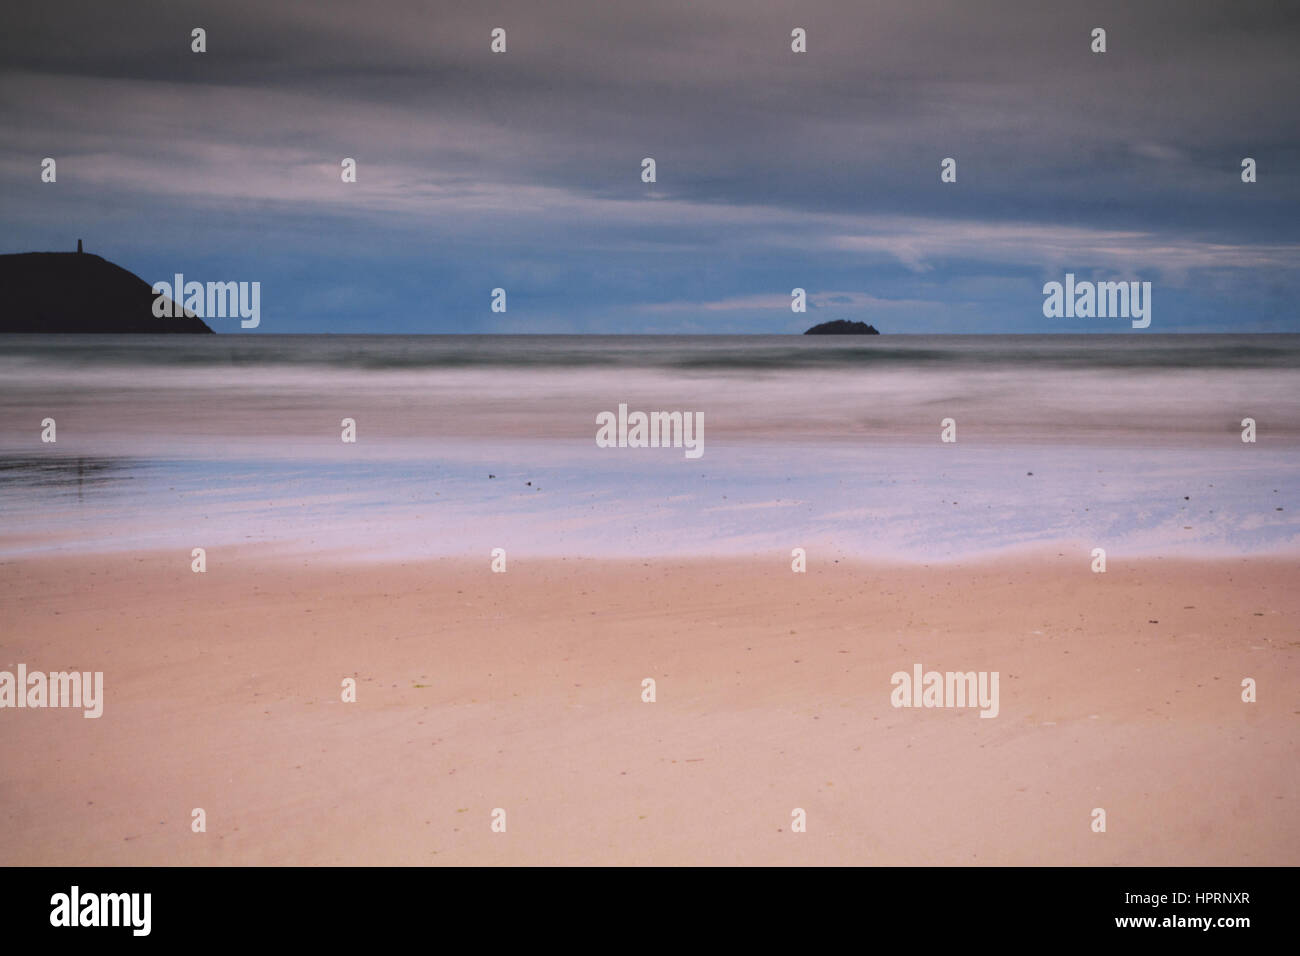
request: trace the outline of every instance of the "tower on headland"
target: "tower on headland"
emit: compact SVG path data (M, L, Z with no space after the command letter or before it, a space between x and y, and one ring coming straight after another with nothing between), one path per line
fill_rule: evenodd
M83 253L82 241L81 239L78 239L77 244L77 253Z

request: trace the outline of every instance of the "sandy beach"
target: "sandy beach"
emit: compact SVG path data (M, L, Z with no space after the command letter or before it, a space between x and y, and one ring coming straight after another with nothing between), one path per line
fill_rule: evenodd
M1295 864L1300 857L1300 642L1296 638L1298 561L1262 557L1200 561L1112 559L1106 574L1091 573L1087 554L1051 549L1015 558L932 566L810 561L807 574L792 574L787 554L743 560L514 560L498 575L485 559L339 565L228 549L210 552L206 574L192 573L186 552L11 558L0 564L0 603L6 608L0 668L104 671L104 716L88 720L75 710L9 710L0 715L0 864L173 864L1092 864L1170 865ZM917 665L943 670L1000 672L1000 713L891 707L890 675ZM1258 702L1242 703L1242 678L1258 681ZM792 809L807 811L807 833L791 832ZM1093 808L1106 809L1107 832L1092 832ZM206 811L206 833L191 832L192 809ZM341 701L345 677L357 680L356 703ZM493 809L506 810L506 833L491 831ZM655 679L656 702L642 702L642 679Z
M772 338L280 337L234 342L218 335L199 342L18 341L0 360L0 704L7 673L103 672L102 717L71 708L0 708L0 864L431 864L1294 865L1300 861L1300 699L1297 346L1291 338L900 337L878 343L804 343ZM601 446L597 414L623 406L703 415L707 451ZM995 708L949 697L896 708L896 674L998 680ZM807 549L807 573L791 571L793 548ZM192 548L206 548L206 572L191 571ZM42 440L43 418L58 420L57 442ZM952 443L940 431L947 414L960 421ZM505 574L491 570L496 547L508 554ZM1106 572L1092 571L1094 548L1106 550Z

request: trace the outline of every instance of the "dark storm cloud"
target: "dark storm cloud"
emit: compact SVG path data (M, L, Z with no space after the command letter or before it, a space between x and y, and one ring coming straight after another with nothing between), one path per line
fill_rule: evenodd
M589 290L592 308L673 312L701 302L696 318L709 321L729 301L741 317L773 279L858 296L889 287L894 302L912 302L918 275L939 271L952 281L931 288L931 324L945 307L1021 308L1005 300L1009 286L1058 267L1163 271L1175 284L1211 269L1221 289L1239 287L1216 270L1266 277L1255 311L1265 313L1294 289L1297 144L1296 7L1279 3L971 3L545 2L514 3L46 4L15 10L0 41L3 181L11 236L46 235L51 199L30 182L41 155L61 156L61 219L153 220L159 244L185 238L214 246L255 230L267 255L288 255L301 236L343 232L322 241L322 255L362 245L390 257L422 235L469 303L491 275L505 273L536 289L538 302L576 286ZM336 165L343 155L359 158L362 182L340 195ZM987 276L990 299L955 298L957 279ZM959 184L940 186L937 165L945 155L959 159ZM1260 183L1242 186L1238 164L1246 154L1260 159ZM650 188L638 180L641 157L656 157L660 181ZM489 54L489 30L508 30L509 53ZM790 54L793 26L808 29L809 54ZM208 30L208 54L188 51L193 26ZM1089 52L1089 30L1108 30L1108 53ZM703 249L722 254L706 276L698 266Z

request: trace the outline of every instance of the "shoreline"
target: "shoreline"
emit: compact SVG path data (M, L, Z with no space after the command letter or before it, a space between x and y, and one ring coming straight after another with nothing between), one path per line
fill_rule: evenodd
M275 538L259 543L218 541L204 546L209 555L219 552L229 558L268 567L309 566L323 569L356 566L370 569L403 568L424 564L451 564L487 568L491 561L491 549L410 552L370 551L360 553L345 545L326 547L305 538ZM1087 570L1095 543L1065 539L1016 543L953 554L926 556L892 553L870 556L841 549L824 549L819 542L803 543L809 572L815 565L857 567L868 569L959 569L969 566L1031 563L1043 559L1069 559ZM685 565L744 564L771 570L790 569L792 549L677 551L620 551L565 554L557 550L509 549L508 557L511 567L524 562L542 566L554 563L633 564L644 562ZM182 566L191 561L188 546L143 548L131 543L118 545L69 536L62 544L48 545L51 535L0 535L0 571L7 565L41 562L73 562L93 558L139 558ZM1272 548L1237 552L1192 544L1178 551L1106 549L1108 566L1157 564L1227 564L1247 562L1294 564L1300 570L1300 544L1287 544Z

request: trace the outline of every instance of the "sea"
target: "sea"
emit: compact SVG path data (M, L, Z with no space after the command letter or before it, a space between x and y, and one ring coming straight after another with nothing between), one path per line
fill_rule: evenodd
M546 557L754 556L787 564L798 547L814 562L856 559L929 563L1048 548L1087 561L1096 547L1115 558L1295 554L1300 538L1300 335L1131 335L925 336L386 336L342 335L0 336L0 557L135 550L263 552L321 561L480 557L504 548L511 562ZM680 412L704 423L698 458L682 447L600 447L598 420L624 412Z

